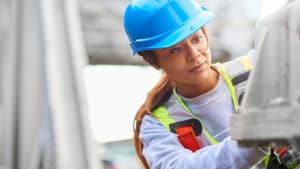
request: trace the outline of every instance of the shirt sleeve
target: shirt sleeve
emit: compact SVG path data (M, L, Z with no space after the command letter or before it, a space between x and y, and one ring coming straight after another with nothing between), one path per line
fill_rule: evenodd
M249 50L247 54L249 57L252 64L255 65L256 61L256 54L254 49L250 49L252 50Z
M254 148L245 148L239 147L236 141L232 141L230 137L228 137L223 141L215 145L207 146L193 153L193 152L183 147L178 140L176 134L170 132L165 129L157 120L150 116L146 115L143 120L141 128L140 138L144 145L143 149L143 153L148 163L152 169L222 169L244 169L248 168L263 157L263 155L258 149Z

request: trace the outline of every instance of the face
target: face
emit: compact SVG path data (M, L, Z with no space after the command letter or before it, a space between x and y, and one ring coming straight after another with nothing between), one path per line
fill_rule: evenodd
M207 37L201 28L200 30L195 33L189 37L177 44L171 47L162 49L154 50L157 57L158 66L165 71L172 80L177 84L196 84L208 80L212 76L209 76L211 71L212 71L211 66L211 56Z

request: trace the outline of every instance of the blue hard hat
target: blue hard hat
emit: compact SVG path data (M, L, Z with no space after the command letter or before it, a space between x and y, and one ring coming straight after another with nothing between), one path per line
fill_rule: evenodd
M204 7L201 6L193 0L133 0L127 7L125 12L124 19L124 27L130 42L130 45L134 54L141 51L147 50L151 50L169 47L174 45L188 37L198 30L207 23L213 18L213 14Z

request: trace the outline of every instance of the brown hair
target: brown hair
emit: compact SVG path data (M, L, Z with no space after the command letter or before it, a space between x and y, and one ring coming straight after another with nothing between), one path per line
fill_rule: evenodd
M170 97L172 89L175 85L169 78L167 74L163 74L161 78L157 84L153 87L147 95L145 102L142 105L138 110L138 111L135 116L134 120L134 124L133 128L134 132L134 143L136 152L145 169L150 169L150 168L145 158L142 153L143 145L140 139L139 140L140 127L143 117L147 114L151 115L151 112L158 106L162 104ZM143 57L144 60L148 63L153 66L158 65L157 58L154 51L141 51L143 52L138 52L139 55ZM208 41L208 38L205 26L202 29Z

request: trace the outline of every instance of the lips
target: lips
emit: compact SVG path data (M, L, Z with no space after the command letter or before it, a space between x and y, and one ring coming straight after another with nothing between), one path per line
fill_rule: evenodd
M193 66L190 70L189 68L188 72L200 72L204 70L205 66L205 62L199 65Z

